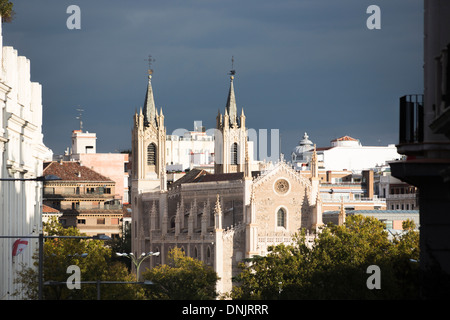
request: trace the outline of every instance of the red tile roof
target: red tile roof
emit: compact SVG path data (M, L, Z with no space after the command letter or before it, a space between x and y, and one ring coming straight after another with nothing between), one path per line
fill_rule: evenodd
M82 165L78 162L72 161L54 161L50 162L44 163L44 168L43 175L53 175L58 176L61 180L66 181L78 181L113 182L113 180L98 173L97 172Z
M332 143L334 141L358 141L358 140L353 138L349 136L342 136L344 137L337 138L333 140L332 139Z
M51 207L47 205L43 204L42 211L44 213L60 213L60 211Z

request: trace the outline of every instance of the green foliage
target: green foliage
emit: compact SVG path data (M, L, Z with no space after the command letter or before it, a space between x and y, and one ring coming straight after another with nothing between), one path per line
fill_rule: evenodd
M305 243L304 233L296 237L296 245L289 246L281 245L272 248L268 255L264 257L256 257L241 265L242 271L236 279L238 285L232 290L231 298L236 299L395 299L418 298L418 266L409 259L418 259L419 251L418 232L414 230L414 224L410 222L404 225L406 229L404 234L390 239L383 223L374 218L359 216L349 216L345 224L341 226L331 224L323 227L312 247L308 247ZM366 283L369 276L366 268L371 265L376 265L380 267L381 273L381 289L368 289Z
M136 281L135 277L130 274L126 266L111 259L112 251L103 241L65 238L47 238L44 243L44 282L49 281L63 282L65 284L55 285L44 285L43 295L45 299L53 300L68 299L92 300L97 298L97 284L81 284L81 289L68 289L65 283L70 276L67 272L68 265L76 265L80 268L81 276L81 281L120 281L129 282ZM143 289L135 284L101 284L101 299L138 299L143 298ZM19 282L29 287L28 299L37 299L37 268L23 268L19 275ZM56 220L52 220L44 226L44 235L49 236L83 236L76 227L63 228ZM37 252L34 257L36 267L38 264L38 257ZM82 254L87 254L84 258Z
M14 10L13 9L13 3L7 0L0 0L0 13L2 17L2 22L11 22L15 14Z
M154 285L146 287L147 295L150 299L160 299L183 300L187 299L196 300L206 300L216 298L217 294L215 290L216 283L218 279L216 272L211 267L207 266L199 260L188 257L178 248L175 248L169 252L168 264L158 266L152 269L148 269L142 275L144 279L152 281Z

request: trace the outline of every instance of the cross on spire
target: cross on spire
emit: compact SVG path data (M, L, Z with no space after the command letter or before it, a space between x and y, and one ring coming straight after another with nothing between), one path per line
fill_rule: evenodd
M233 76L237 73L236 72L234 69L234 56L232 56L231 62L232 60L232 65L229 75Z
M148 73L150 76L153 72L152 66L152 62L156 61L155 60L150 54L148 57L149 58L144 60L147 61L148 61Z

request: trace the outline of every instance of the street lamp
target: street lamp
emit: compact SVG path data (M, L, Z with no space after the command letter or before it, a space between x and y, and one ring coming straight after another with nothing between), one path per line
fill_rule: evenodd
M116 253L116 255L122 257L126 257L132 260L132 261L136 267L137 279L139 282L139 269L142 262L147 258L153 256L159 256L160 254L160 252L151 252L147 253L143 252L139 257L137 257L132 253Z

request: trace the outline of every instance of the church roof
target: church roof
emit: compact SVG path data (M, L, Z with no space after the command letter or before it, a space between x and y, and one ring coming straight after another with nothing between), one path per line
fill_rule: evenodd
M190 183L215 182L224 181L229 181L242 180L244 177L244 172L227 173L213 174L201 169L192 169L185 175L179 179L174 182L171 186L171 188L179 186L183 184ZM260 171L252 171L252 177L256 177L260 175Z
M173 183L171 184L171 188L176 187L182 184L187 183L195 182L198 178L205 175L209 175L210 173L202 169L193 169L180 178Z
M229 173L211 174L200 177L194 182L204 182L221 181L225 181L242 180L244 177L244 172L237 172L235 173ZM252 175L254 175L254 172L252 172Z

